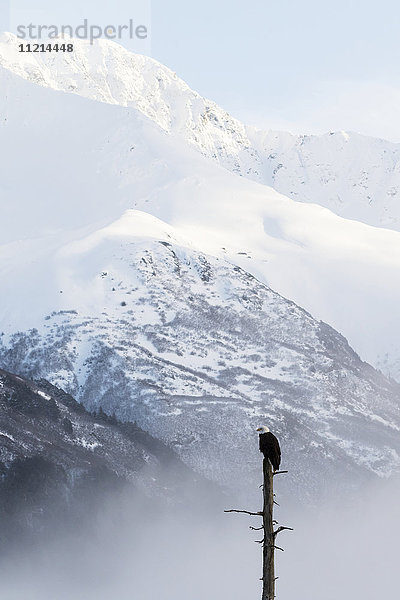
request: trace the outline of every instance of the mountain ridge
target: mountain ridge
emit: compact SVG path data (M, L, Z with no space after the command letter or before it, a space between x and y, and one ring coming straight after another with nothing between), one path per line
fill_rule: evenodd
M258 130L243 124L212 101L204 98L194 91L170 69L150 57L133 54L113 41L99 40L92 44L74 39L75 51L73 56L66 55L18 53L17 46L21 41L12 34L2 34L0 41L0 65L33 83L115 105L135 108L169 134L174 133L202 154L234 173L272 187L282 194L301 202L315 202L348 219L354 219L372 225L396 230L400 230L400 144L351 132L330 132L323 135L294 135L284 132Z

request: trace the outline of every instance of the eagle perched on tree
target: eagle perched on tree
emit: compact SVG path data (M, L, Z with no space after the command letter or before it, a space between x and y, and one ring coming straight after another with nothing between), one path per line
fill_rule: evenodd
M259 432L259 448L261 453L263 453L264 457L270 461L272 465L274 471L278 471L280 466L281 458L281 453L280 446L278 440L275 435L271 433L268 427L263 426L259 428L258 427L257 432Z

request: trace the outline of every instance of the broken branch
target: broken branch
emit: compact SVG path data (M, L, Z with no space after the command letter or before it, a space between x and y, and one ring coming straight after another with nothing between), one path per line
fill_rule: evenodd
M258 512L252 512L244 510L240 510L232 509L230 510L225 510L224 513L238 513L247 514L251 516L263 516L263 512L262 511Z
M285 530L294 531L294 529L289 527L280 526L277 530L275 530L273 534L275 538L280 532L281 532Z

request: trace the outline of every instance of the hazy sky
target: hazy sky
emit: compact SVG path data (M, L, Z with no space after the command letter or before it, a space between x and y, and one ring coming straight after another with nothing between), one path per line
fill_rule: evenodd
M11 10L18 11L24 5L41 11L77 20L85 17L119 21L128 17L151 22L151 47L142 45L142 49L173 69L195 89L216 101L244 121L263 127L277 127L304 132L347 129L400 141L400 71L399 66L400 44L400 6L393 0L340 0L323 2L315 0L250 0L246 2L231 0L203 0L197 3L185 3L179 0L116 0L112 3L90 0L70 0L68 5L50 0L10 0ZM151 19L148 9L151 4Z
M194 87L203 94L211 97L245 120L264 126L278 126L312 130L351 129L400 141L400 5L393 0L339 0L322 2L318 0L250 0L246 2L227 0L204 0L193 7L176 0L153 0L153 55L173 68Z

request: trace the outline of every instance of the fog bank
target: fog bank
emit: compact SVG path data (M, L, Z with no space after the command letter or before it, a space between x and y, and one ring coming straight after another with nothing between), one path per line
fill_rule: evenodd
M261 597L261 546L253 541L260 538L260 532L253 532L247 527L260 524L255 517L224 514L220 501L210 502L200 498L181 508L161 508L134 500L128 493L109 501L108 506L98 513L85 531L66 531L62 537L33 551L26 550L3 560L0 572L1 598L5 600L129 600L248 600ZM296 531L282 533L279 543L286 551L277 555L277 598L283 600L336 600L340 593L341 600L369 600L397 598L397 579L398 541L400 532L399 483L382 483L379 487L362 493L346 507L336 506L333 498L330 505L308 510L296 508L292 499L280 497L277 515L282 524L293 526Z

